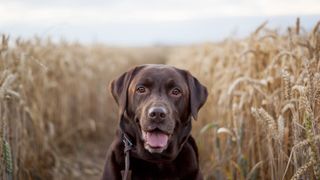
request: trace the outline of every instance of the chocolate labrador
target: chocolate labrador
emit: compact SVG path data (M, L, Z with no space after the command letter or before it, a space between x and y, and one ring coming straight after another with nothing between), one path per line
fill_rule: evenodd
M110 86L111 92L115 100L119 107L120 121L116 137L111 145L107 154L107 158L102 179L107 180L134 179L150 180L161 179L202 179L202 175L199 168L198 153L197 147L194 139L190 134L192 126L192 119L197 119L197 114L199 110L205 102L208 94L206 88L194 77L187 71L166 65L155 64L136 66L113 81Z

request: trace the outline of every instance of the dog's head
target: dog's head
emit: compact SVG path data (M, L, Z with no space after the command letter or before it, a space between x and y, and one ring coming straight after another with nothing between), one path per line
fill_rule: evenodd
M121 118L120 123L121 128L134 140L135 145L134 154L146 160L154 161L159 160L170 160L174 159L189 136L191 129L191 118L196 119L198 111L205 102L207 97L207 89L195 78L189 72L166 65L142 65L131 69L112 82L110 87L113 96L119 106L119 110Z

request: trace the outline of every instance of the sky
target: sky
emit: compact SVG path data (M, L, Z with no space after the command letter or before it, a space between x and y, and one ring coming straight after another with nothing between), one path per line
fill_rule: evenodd
M52 0L48 1L44 0L12 0L8 1L0 0L0 33L8 33L14 36L31 37L36 34L43 37L49 36L55 39L64 38L71 41L90 42L102 42L107 44L122 45L176 44L197 43L203 41L211 41L220 40L229 36L235 31L241 36L248 34L250 30L264 21L268 19L271 26L286 26L294 23L296 17L301 17L302 21L307 26L311 26L320 20L320 0L93 0L89 1L79 0Z

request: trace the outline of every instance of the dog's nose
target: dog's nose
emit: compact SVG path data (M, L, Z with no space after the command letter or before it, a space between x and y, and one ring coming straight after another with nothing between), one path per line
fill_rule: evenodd
M167 112L165 108L163 107L151 107L148 112L148 117L151 119L162 119L162 120L166 118L167 114Z

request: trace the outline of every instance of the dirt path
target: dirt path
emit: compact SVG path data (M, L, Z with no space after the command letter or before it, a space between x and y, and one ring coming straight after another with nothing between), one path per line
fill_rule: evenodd
M62 176L61 179L65 179L90 180L99 180L101 177L105 160L107 148L107 143L100 140L96 141L92 141L87 140L82 143L77 151L72 154L67 155L61 163L59 170Z

